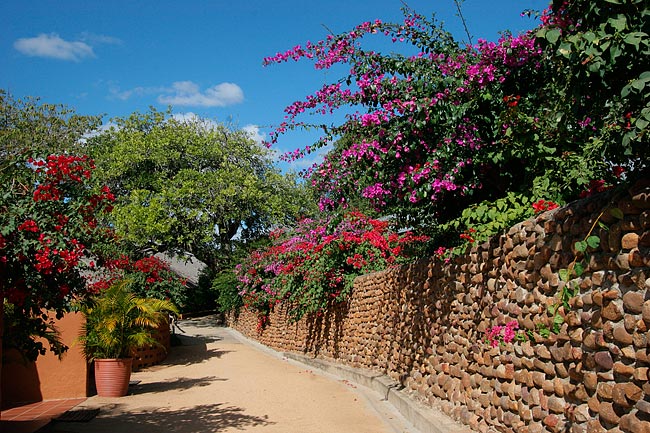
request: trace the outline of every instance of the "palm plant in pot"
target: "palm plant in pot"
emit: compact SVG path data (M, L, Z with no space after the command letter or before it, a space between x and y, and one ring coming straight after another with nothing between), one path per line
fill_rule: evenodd
M171 302L164 300L138 297L130 291L128 279L116 282L93 298L81 308L87 320L80 338L86 358L94 362L95 380L98 396L117 397L126 395L131 374L132 358L136 349L159 344L152 335L152 331L166 321L170 312L177 313L177 309Z

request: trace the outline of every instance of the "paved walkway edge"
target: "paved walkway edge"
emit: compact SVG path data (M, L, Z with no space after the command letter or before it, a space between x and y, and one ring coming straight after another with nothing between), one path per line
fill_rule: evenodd
M279 352L245 336L232 328L228 328L233 335L240 340L276 357L284 357L340 378L344 379L372 390L388 402L411 424L422 433L474 433L469 427L460 424L445 414L434 408L428 407L412 398L402 391L400 384L387 376L373 371L356 368L291 352Z

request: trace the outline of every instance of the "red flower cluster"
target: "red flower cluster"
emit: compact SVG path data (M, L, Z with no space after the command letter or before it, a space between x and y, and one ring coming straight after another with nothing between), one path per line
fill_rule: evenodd
M33 267L39 272L45 275L49 275L55 272L60 274L69 271L77 266L84 253L85 246L75 239L70 240L70 249L57 249L50 246L51 242L41 235L40 241L43 248L36 251L34 255L36 262Z
M37 224L34 220L30 219L29 219L25 221L18 227L19 232L20 231L24 231L37 233L39 230L39 228Z
M612 169L612 171L614 175L616 178L620 178L625 171L626 171L625 168L624 168L620 166L614 166Z
M584 198L589 197L597 193L603 192L613 188L613 185L607 185L605 180L602 179L598 180L592 180L590 181L588 189L580 193L580 198Z
M462 239L466 240L471 243L475 242L475 240L472 235L472 234L476 232L477 231L473 228L469 228L469 229L459 235L461 239Z
M91 172L95 167L94 163L88 156L62 155L49 155L45 161L31 158L27 161L36 168L36 173L43 174L44 178L42 182L36 188L33 194L34 201L59 201L62 193L60 185L66 182L81 183L91 178Z
M558 208L559 206L558 204L551 201L548 201L541 199L536 202L532 204L532 206L536 214L539 213Z
M56 185L49 183L46 184L38 185L36 189L33 194L33 201L58 201L61 197L61 193L60 189L56 187Z
M115 196L111 192L108 186L103 186L100 193L98 194L91 195L89 199L89 204L81 207L80 211L88 225L93 228L97 226L96 213L100 208L105 213L109 213L113 210L113 205L107 204L115 201Z
M80 183L91 178L91 173L95 168L94 161L86 155L79 156L73 155L50 155L44 160L35 160L29 157L28 162L37 168L36 173L45 173L46 177L55 183L69 180Z
M508 106L509 107L516 107L520 101L521 97L520 95L512 96L514 95L503 96L503 100Z
M147 274L148 276L146 280L149 283L157 282L158 281L162 281L160 274L161 271L169 271L169 265L161 260L155 257L145 257L133 263L133 268L138 271Z
M357 253L353 256L346 259L346 264L351 265L356 269L362 269L367 263L367 262L362 255Z
M405 260L408 255L408 247L428 240L427 236L415 236L410 232L399 234L390 231L388 222L371 219L359 212L350 212L341 220L325 221L303 220L293 232L283 233L274 233L272 245L264 249L253 251L244 264L238 265L236 271L241 295L247 305L257 308L261 312L267 311L270 303L289 299L298 308L290 313L296 317L308 312L318 312L329 302L341 301L349 293L354 276L387 268L394 263Z

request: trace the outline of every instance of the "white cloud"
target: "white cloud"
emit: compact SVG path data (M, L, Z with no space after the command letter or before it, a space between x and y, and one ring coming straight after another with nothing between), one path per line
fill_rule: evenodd
M242 89L237 84L225 82L206 89L203 93L198 85L191 81L180 81L172 83L172 88L166 89L165 94L159 96L158 101L162 103L180 106L222 107L243 102L244 97Z
M67 41L63 39L55 32L50 34L40 34L36 37L30 38L20 38L14 42L14 48L23 54L34 57L38 57L53 58L61 60L75 61L77 62L85 58L91 57L95 57L92 47L84 42L78 41Z
M93 45L98 44L120 45L124 42L120 39L112 36L90 33L92 32L83 32L81 35L81 41L86 42Z
M110 121L109 122L101 125L96 129L85 134L81 139L81 143L86 143L88 139L92 138L104 132L108 131L112 129L117 129L118 125L117 124Z
M315 164L319 164L323 162L325 156L329 151L333 149L333 145L327 145L316 150L310 153L305 155L304 157L288 163L287 164L290 169L296 171L300 171L305 170L311 167Z
M151 95L158 95L157 99L159 103L180 106L223 107L239 103L243 101L244 97L242 89L236 84L232 83L222 83L211 87L202 92L197 84L191 81L177 81L170 86L150 87L146 87L140 86L129 89L123 90L115 82L109 82L109 90L111 99L127 100L133 97L141 97Z
M216 122L210 119L201 117L193 112L187 112L183 113L174 113L170 116L177 121L183 123L194 124L198 124L207 130L217 130L220 125Z
M248 133L249 137L259 144L262 144L266 137L265 136L260 130L259 126L251 124L243 126L242 130Z
M154 89L142 87L136 87L132 89L126 90L122 90L117 86L111 86L110 90L110 94L112 98L114 98L125 101L129 99L133 96L142 96L148 94L157 93Z
M184 113L173 113L171 117L173 118L179 122L190 123L194 123L200 121L201 117L196 114L192 112L186 112Z

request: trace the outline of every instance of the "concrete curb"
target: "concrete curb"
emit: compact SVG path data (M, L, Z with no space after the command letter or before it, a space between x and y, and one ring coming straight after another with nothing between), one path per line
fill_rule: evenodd
M474 433L470 428L455 421L435 408L428 407L415 400L402 391L400 384L387 376L373 371L356 368L291 352L279 352L245 336L232 328L228 328L234 337L263 351L277 357L283 357L365 387L373 391L390 404L411 424L422 433Z

